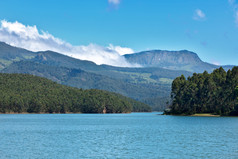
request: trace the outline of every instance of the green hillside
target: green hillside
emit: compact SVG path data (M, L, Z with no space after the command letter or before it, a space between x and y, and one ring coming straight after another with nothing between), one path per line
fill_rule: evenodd
M172 94L171 92L172 100L172 105L171 103L169 114L175 114L190 115L198 113L209 113L217 115L238 115L238 67L235 67L231 70L225 71L222 67L215 70L210 74L206 71L202 74L198 74L194 73L193 76L186 79L183 75L175 79L172 84Z
M39 77L25 74L7 74L1 73L0 76L0 113L22 113L26 112L31 113L104 113L128 113L132 111L139 111L141 110L146 111L150 111L150 107L146 105L133 100L126 97L105 91L92 89L88 90L79 89L58 84L57 83L44 78Z
M23 49L15 47L10 46L3 42L0 42L0 70L8 66L13 62L16 61L24 60L34 58L36 55L36 53Z
M49 51L44 52L39 52L35 58L30 60L36 63L43 64L49 66L64 67L72 69L80 69L86 71L78 77L69 78L67 82L64 82L64 84L80 88L94 88L106 90L119 93L150 105L154 110L159 111L163 110L167 106L166 102L168 101L170 94L171 84L173 79L183 74L187 77L192 74L191 72L175 70L171 70L160 68L130 68L116 67L105 65L97 65L93 63L88 61L84 61L76 59L55 52ZM17 70L22 72L22 69L11 69L12 71ZM9 73L10 67L5 70ZM85 74L87 71L87 75Z
M153 107L157 107L158 108L153 110L163 110L167 102L158 102L157 98L158 99L165 97L168 99L170 92L171 87L170 83L156 83L134 82L134 80L129 80L130 77L128 77L128 80L118 78L114 78L104 75L88 72L78 69L72 69L64 67L59 67L36 63L28 61L22 61L18 62L15 62L8 67L1 71L4 73L19 73L30 74L47 78L62 84L74 87L86 89L97 89L106 90L112 92L118 93L123 95L148 104ZM140 81L142 80L137 80Z
M77 59L54 52L51 51L39 52L34 53L20 48L16 48L6 44L1 43L5 45L0 46L0 53L1 55L0 60L8 57L9 52L12 52L12 58L8 59L9 61L8 65L5 65L1 72L6 73L21 73L30 74L50 79L58 83L79 88L88 89L98 89L105 90L121 94L139 101L143 102L152 106L153 110L163 110L166 106L166 102L170 94L171 86L173 79L183 74L187 77L187 76L191 75L191 72L165 69L161 68L128 68L116 67L105 65L97 65L92 62ZM13 57L20 59L18 60L13 60ZM4 51L6 46L8 52ZM30 56L25 56L27 52Z

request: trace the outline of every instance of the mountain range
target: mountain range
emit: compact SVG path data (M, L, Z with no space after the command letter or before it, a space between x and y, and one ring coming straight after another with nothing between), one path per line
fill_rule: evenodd
M129 63L137 63L143 67L133 68L117 67L106 65L97 65L90 61L81 60L66 56L56 52L48 51L34 52L20 48L14 47L2 42L0 44L0 68L2 73L17 73L30 74L47 78L62 84L79 88L88 89L98 89L105 90L121 94L139 101L150 105L153 110L163 110L166 106L166 102L169 101L170 97L171 84L174 79L182 74L186 77L191 76L195 72L203 72L204 70L211 71L220 66L218 66L203 62L196 54L188 51L176 51L176 52L156 50L137 53L124 56ZM226 69L232 68L232 66L225 66Z

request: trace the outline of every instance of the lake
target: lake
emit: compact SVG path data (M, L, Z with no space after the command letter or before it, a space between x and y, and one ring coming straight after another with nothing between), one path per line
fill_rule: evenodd
M154 112L152 113L111 114L0 114L0 159L12 159L49 158L53 159L66 158L72 159L77 158L146 158L150 159L165 158L232 158L238 158L238 118L234 117L197 117L175 116L164 116Z

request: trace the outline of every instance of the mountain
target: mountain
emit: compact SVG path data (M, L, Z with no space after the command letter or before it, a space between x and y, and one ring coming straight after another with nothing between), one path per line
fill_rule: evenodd
M46 52L39 52L33 59L14 62L6 68L1 71L4 73L20 73L36 75L50 79L62 84L79 88L90 89L100 89L122 94L123 95L137 100L146 103L155 108L157 108L152 110L162 110L166 106L166 102L158 102L158 99L164 98L168 99L170 93L171 87L171 81L176 77L182 74L189 76L190 72L168 70L159 68L123 68L115 67L104 65L99 66L91 62L87 61L78 60L58 53L48 51Z
M3 42L0 42L0 70L10 65L12 62L17 61L23 60L30 59L36 56L36 53L20 48L14 47L7 44Z
M159 80L155 80L151 83L147 83L139 82L140 80L136 83L132 77L131 81L129 76L126 81L121 79L108 77L108 76L84 71L79 69L72 69L64 67L49 66L49 65L37 63L29 61L18 61L20 62L15 62L3 70L1 71L4 73L17 73L30 74L47 78L57 82L58 83L79 88L90 89L99 89L122 94L123 95L137 100L146 103L155 108L154 110L163 110L166 104L166 101L162 102L158 102L158 99L164 98L169 99L170 89L170 81L165 81L169 79L163 78L162 84ZM141 73L142 79L145 74L149 77L147 73ZM132 71L131 74L135 74Z
M183 70L187 71L200 73L205 71L206 70L211 73L214 69L221 67L216 65L215 65L204 62L200 59L196 53L185 50L177 51L156 50L152 50L150 51L145 51L133 54L130 54L124 55L128 62L142 65L144 67L158 67L175 70ZM223 68L228 69L232 69L233 66L226 66Z
M99 89L119 93L128 97L139 100L140 99L144 99L148 97L155 97L163 95L169 95L170 87L160 86L162 87L154 87L150 86L150 88L146 85L141 85L135 84L118 79L109 77L107 76L93 73L84 71L80 69L71 69L71 68L51 66L44 64L37 63L29 61L21 61L19 62L15 62L8 67L1 71L4 73L13 73L30 74L38 76L47 78L62 84L74 87L86 89Z
M164 78L173 79L182 74L186 76L190 75L191 73L192 72L177 70L171 70L160 68L153 67L147 68L133 68L117 67L106 65L97 65L93 62L76 59L68 56L63 55L59 53L50 51L47 51L43 52L37 52L37 55L33 58L27 61L48 65L48 66L63 67L74 69L81 69L85 71L98 74L103 75L114 78L121 79L128 81L137 80L136 82L149 83L154 79L154 80L158 80L160 78ZM143 75L149 77L143 77ZM155 81L153 82L157 82L159 81Z
M93 62L85 60L81 60L70 57L56 52L50 51L42 51L40 52L36 52L36 56L29 61L40 63L42 64L46 64L52 66L63 67L79 69L79 68L85 70L97 70L101 67Z
M0 73L0 88L1 92L0 97L0 113L26 113L24 112L33 113L128 113L132 111L150 111L150 107L146 105L133 100L123 96L105 91L92 89L90 90L86 90L78 89L58 84L47 79L35 76L30 75L16 74L6 74Z
M150 62L150 65L142 64L147 67L135 68L114 67L107 65L98 65L90 61L81 60L66 56L56 52L50 51L33 52L18 48L3 43L0 46L0 60L5 59L11 54L11 58L8 58L8 64L3 66L1 72L6 73L17 73L30 74L47 78L61 84L84 89L99 89L121 94L124 96L132 98L136 100L150 105L153 110L162 110L166 107L167 103L170 99L171 84L174 79L182 74L186 77L191 76L192 72L181 70L161 68L154 62ZM195 66L203 63L195 53L192 53L188 52L182 55L181 56L184 60L184 66ZM172 56L166 60L169 61L165 67L170 68L173 62L176 67L182 60L178 60ZM213 65L205 63L203 68ZM152 53L148 53L148 57L150 57ZM181 55L177 52L177 57ZM145 60L147 64L150 60ZM138 56L136 54L129 56ZM130 55L125 55L126 57ZM181 67L183 66L181 62Z

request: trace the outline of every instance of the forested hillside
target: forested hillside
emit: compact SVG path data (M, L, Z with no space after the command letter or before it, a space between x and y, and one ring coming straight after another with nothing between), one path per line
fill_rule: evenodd
M125 56L129 62L141 62L140 64L145 67L134 68L116 67L105 65L97 65L92 62L73 58L56 52L48 51L34 52L11 46L5 43L0 43L0 73L17 73L30 74L47 78L61 84L74 87L86 89L99 89L117 93L144 103L150 105L154 111L163 111L167 106L167 102L170 98L171 85L173 80L182 74L186 77L191 76L192 72L185 71L183 70L195 71L206 70L210 71L218 67L204 62L194 53L187 51L172 51L174 52L156 50L148 51ZM225 70L231 66L227 67Z
M23 74L8 74L0 73L0 113L22 113L26 112L31 113L128 113L132 111L150 111L150 107L144 104L122 96L117 94L105 91L92 89L90 90L85 90L61 85L47 79L35 76Z
M170 93L172 80L183 73L186 77L191 74L190 72L182 71L169 70L161 68L124 68L105 65L97 65L90 61L86 61L77 59L54 52L51 51L35 52L28 51L23 49L11 46L5 43L0 43L0 69L1 73L19 73L30 74L42 77L44 77L57 82L57 83L84 89L99 89L108 91L118 93L141 102L148 104L154 109L152 110L162 111L166 105L165 98L168 99Z
M118 93L131 98L138 100L142 100L142 99L151 97L151 98L164 95L169 96L170 86L169 84L163 85L153 84L155 85L149 84L139 84L128 82L124 82L126 81L120 79L109 77L108 76L84 71L80 69L75 69L63 67L51 66L49 65L36 63L28 61L23 61L19 62L15 62L8 67L1 71L4 73L19 73L30 74L42 77L44 77L57 82L58 83L74 87L86 89L97 89L106 90L112 92Z
M226 72L222 67L215 70L210 74L206 72L199 74L194 73L192 77L185 78L183 75L175 79L172 84L172 90L171 94L172 100L172 104L170 107L170 111L165 113L175 114L190 115L197 113L210 113L220 115L238 115L238 67L234 67Z
M117 70L110 70L110 66L100 66L105 68L105 75L100 74L96 72L89 72L79 69L64 67L56 66L40 63L29 61L22 61L18 62L15 62L0 72L5 73L19 73L30 74L38 76L47 78L56 82L62 84L74 87L86 89L97 89L106 90L112 92L118 93L133 99L143 102L152 106L153 110L163 111L170 93L172 80L177 76L181 75L182 73L186 73L185 76L188 76L188 73L183 71L166 71L165 69L147 68L142 69L136 68L117 68Z

